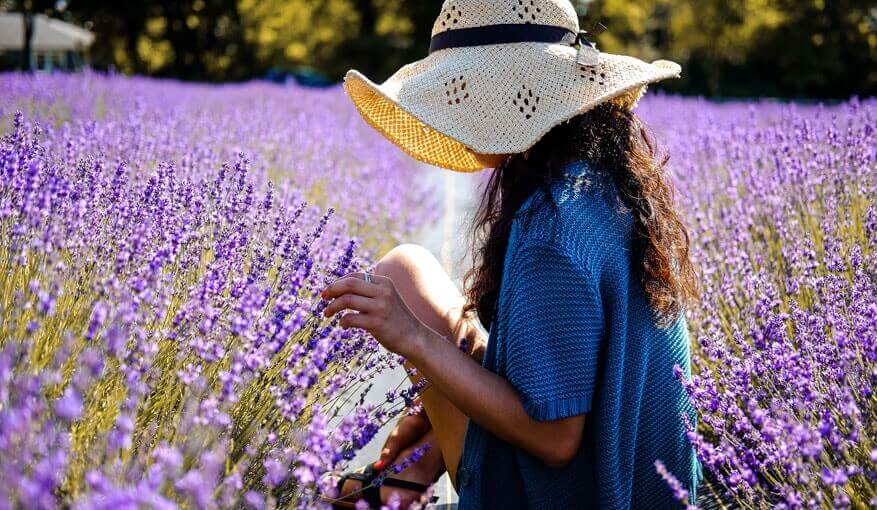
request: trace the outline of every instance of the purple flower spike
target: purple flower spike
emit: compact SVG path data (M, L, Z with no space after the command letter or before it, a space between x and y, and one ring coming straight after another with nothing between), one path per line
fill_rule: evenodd
M673 370L699 416L688 423L689 438L716 489L724 494L726 506L794 508L867 506L874 497L874 420L877 413L873 390L877 368L877 271L877 152L872 141L877 130L877 101L855 101L835 107L749 103L715 104L669 97L652 97L638 111L661 136L670 155L669 173L679 188L678 203L688 219L693 258L701 270L702 299L687 310L692 336L693 375ZM677 498L684 488L667 479Z
M442 212L432 180L420 178L409 159L365 125L340 88L319 90L255 83L217 87L90 73L76 75L0 75L0 111L9 112L0 145L0 256L3 260L0 363L0 507L172 508L179 503L198 508L320 507L333 479L384 426L402 413L417 412L421 386L377 387L376 377L403 362L361 331L342 331L336 321L323 321L320 291L335 278L374 265L376 255L433 224ZM683 387L697 413L682 418L700 461L731 508L876 507L875 386L877 351L877 101L868 98L832 106L762 102L721 103L658 95L645 99L638 109L672 158L666 167L691 236L691 254L701 271L702 299L688 308L693 373L678 369L653 376ZM691 490L663 473L676 497ZM403 469L424 455L422 451L394 467Z

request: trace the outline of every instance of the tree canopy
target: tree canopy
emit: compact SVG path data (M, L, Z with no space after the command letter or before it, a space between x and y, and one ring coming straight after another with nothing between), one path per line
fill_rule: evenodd
M426 56L432 23L441 6L441 0L171 0L119 2L114 0L0 0L2 8L43 12L86 25L98 35L91 57L97 68L113 67L125 72L208 81L242 80L266 75L271 69L308 69L335 80L353 66L381 80L403 64ZM877 94L877 11L872 0L575 0L585 28L600 21L610 28L597 42L603 51L628 53L645 59L670 58L683 64L685 78L668 86L674 91L715 96L755 96L831 98Z

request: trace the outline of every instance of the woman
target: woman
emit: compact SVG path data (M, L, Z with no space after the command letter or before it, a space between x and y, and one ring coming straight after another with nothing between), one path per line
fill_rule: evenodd
M495 168L476 219L477 263L468 275L465 298L456 289L435 259L424 249L405 245L390 252L371 273L350 275L325 289L328 317L343 311L342 327L367 329L387 349L402 356L429 383L421 398L425 414L402 418L376 463L340 479L335 503L349 507L361 497L375 508L395 493L407 503L446 469L460 496L460 508L678 508L672 493L655 470L659 460L694 494L701 469L685 436L685 422L695 419L673 369L689 373L689 346L683 310L695 292L686 231L675 210L671 190L646 131L631 111L647 84L679 75L679 66L666 60L649 64L630 57L603 54L579 32L577 15L568 0L447 0L434 27L430 57L403 68L380 87L351 70L344 86L366 120L411 156L431 164L460 171ZM391 463L421 450L426 442L433 448L409 471L387 477L379 489L374 481Z

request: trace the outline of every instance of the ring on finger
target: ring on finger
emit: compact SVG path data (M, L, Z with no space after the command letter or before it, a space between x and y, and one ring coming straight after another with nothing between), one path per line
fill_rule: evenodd
M372 282L372 275L370 272L366 271L364 274L364 279L366 283L371 284Z

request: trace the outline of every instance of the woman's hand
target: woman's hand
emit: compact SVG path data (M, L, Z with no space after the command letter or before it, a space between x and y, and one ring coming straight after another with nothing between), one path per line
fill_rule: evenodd
M371 283L366 282L364 273L352 273L332 283L320 294L325 300L333 300L325 310L323 315L331 317L342 311L351 311L341 318L340 324L344 329L359 328L368 331L389 351L407 357L419 346L419 341L429 329L410 310L389 278L377 275L370 275Z
M508 380L484 368L456 346L421 322L414 316L389 279L381 276L371 276L373 283L366 283L362 272L342 278L331 285L321 294L326 299L335 299L324 312L329 317L347 309L354 312L346 314L341 320L342 327L366 329L389 350L405 357L431 385L473 421L500 438L518 447L552 467L563 467L576 455L582 440L586 414L552 421L537 421L526 413L520 395Z

